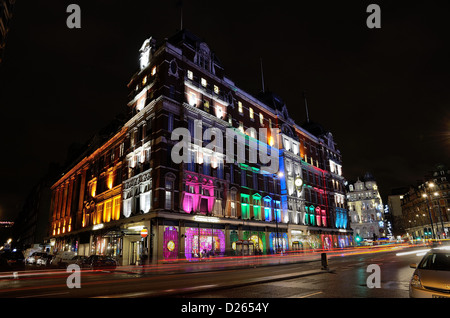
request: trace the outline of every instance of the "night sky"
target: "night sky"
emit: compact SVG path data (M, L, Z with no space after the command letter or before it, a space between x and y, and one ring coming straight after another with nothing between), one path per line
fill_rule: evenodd
M223 64L227 75L239 87L255 95L261 90L260 57L264 67L265 88L281 96L286 103L291 117L300 125L306 118L302 91L307 91L310 119L332 132L343 157L344 176L352 182L369 170L376 178L384 199L391 189L413 184L438 163L449 163L450 97L450 29L448 20L450 2L446 1L363 1L185 1L183 5L183 26L204 39ZM150 36L162 41L180 29L180 9L176 0L140 1L73 0L69 1L17 0L8 38L4 62L0 66L0 150L0 220L13 219L27 194L46 172L50 162L64 163L70 144L83 144L97 131L126 109L128 91L126 84L138 68L139 49L143 41ZM366 26L367 6L376 2L381 8L381 29L370 29ZM81 29L68 29L66 8L71 2L81 6Z

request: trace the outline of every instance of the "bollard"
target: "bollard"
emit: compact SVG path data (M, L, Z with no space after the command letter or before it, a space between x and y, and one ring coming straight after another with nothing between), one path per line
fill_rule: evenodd
M321 258L322 270L327 270L328 268L328 264L327 257L326 253L321 253Z

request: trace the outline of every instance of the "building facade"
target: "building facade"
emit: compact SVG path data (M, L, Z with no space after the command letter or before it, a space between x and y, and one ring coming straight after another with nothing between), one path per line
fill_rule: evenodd
M377 184L374 178L370 173L366 173L362 182L359 178L354 184L349 184L349 191L347 195L350 218L351 219L350 223L355 235L360 237L361 239L374 240L381 238L386 237L386 226L384 218L384 208Z
M61 235L71 236L72 245L84 254L109 254L119 259L121 264L137 264L149 261L184 259L197 259L206 255L240 255L263 254L318 248L344 247L352 244L344 193L341 157L331 133L323 131L311 133L307 128L298 125L289 117L285 103L277 95L267 92L254 96L244 91L225 75L223 66L205 42L187 30L183 30L160 43L149 37L140 48L140 68L132 77L128 85L130 90L128 108L129 118L115 136L82 160L55 184L51 238L59 248L66 248ZM149 235L140 236L142 229ZM68 195L76 200L64 199Z
M414 239L446 239L449 235L450 219L450 186L449 182L450 174L450 170L444 165L437 165L433 171L424 177L424 180L413 187L410 187L408 192L404 194L401 202L401 206L405 230L408 236Z

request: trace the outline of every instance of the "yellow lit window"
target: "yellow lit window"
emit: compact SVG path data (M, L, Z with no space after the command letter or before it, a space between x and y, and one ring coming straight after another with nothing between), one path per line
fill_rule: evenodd
M96 189L97 181L95 181L91 183L91 186L90 193L92 197L95 197L96 193Z
M216 85L214 85L214 92L217 94L219 94L219 87Z
M112 189L113 185L113 171L109 172L108 176L107 185L109 189Z
M145 76L142 80L142 85L145 85L147 82L147 76Z
M156 66L153 66L152 70L151 71L151 76L154 76L156 73Z
M103 219L104 222L109 222L111 220L112 204L112 199L109 200L105 202L107 203L104 204Z
M202 78L201 79L201 85L205 87L207 86L207 82L206 79Z
M243 107L242 102L238 101L238 110L241 115L243 112Z
M103 205L103 203L98 205L97 204L96 216L94 220L94 225L97 224L103 223L102 222Z
M254 119L254 115L253 108L249 108L249 115L251 119Z
M119 220L120 216L121 200L121 196L119 195L114 198L113 206L113 210L112 219L115 220Z
M264 117L262 113L260 113L260 123L263 127L264 123Z
M188 69L187 74L188 79L193 80L193 72L189 70Z

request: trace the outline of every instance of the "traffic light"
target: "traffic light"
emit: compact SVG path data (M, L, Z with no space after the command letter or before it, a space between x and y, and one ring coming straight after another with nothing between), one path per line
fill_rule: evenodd
M355 239L358 244L361 240L361 238L358 233L355 238Z

